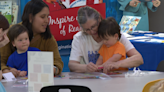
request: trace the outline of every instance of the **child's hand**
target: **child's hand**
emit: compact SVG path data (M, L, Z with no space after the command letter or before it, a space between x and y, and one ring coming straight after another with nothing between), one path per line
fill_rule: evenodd
M18 70L14 68L10 68L10 72L12 72L12 74L16 77L17 77L19 73L18 74Z
M27 72L28 71L20 71L19 73L19 77L23 77L26 76Z

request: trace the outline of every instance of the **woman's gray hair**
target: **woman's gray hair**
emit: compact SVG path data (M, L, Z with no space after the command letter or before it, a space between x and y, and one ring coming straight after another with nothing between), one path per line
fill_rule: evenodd
M86 23L88 19L94 19L98 21L99 18L101 17L98 11L93 8L88 6L84 6L84 7L79 8L77 17L79 25L81 26L81 24L85 24Z

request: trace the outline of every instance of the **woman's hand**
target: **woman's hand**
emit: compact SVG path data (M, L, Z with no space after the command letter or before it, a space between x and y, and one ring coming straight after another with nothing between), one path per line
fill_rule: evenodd
M8 31L3 32L3 30L4 29L0 28L0 47L2 47L6 45L9 41L9 39L6 34Z
M136 0L131 0L133 1L130 1L129 5L133 7L137 7L137 6L140 1Z
M89 62L91 63L87 64L86 68L86 72L96 72L98 69L97 65L93 64L95 63Z
M157 0L153 0L152 2L155 7L158 7L160 5L161 1Z

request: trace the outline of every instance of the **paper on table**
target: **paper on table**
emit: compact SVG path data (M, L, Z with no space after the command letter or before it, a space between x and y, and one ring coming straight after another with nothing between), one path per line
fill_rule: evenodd
M3 73L2 75L5 79L7 81L15 81L16 79L14 75L10 72L8 73Z
M139 36L135 37L128 38L129 40L142 39L148 39L149 38L150 40L151 37Z
M164 33L159 33L157 34L144 34L147 36L155 36L160 37L164 37Z
M153 39L155 38L151 39L146 39L136 40L134 41L145 42L153 42L160 43L164 43L164 40L158 39Z
M144 33L152 33L154 31L144 31L140 30L136 30L133 32Z
M122 33L126 38L133 37L133 36L126 33Z

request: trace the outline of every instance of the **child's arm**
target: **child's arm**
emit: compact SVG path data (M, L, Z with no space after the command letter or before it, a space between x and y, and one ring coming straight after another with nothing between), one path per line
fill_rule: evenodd
M15 68L9 67L10 71L11 73L12 71L12 73L16 78L18 75L18 70Z
M112 62L116 62L120 60L122 56L121 54L115 54L105 62L109 63Z
M103 64L103 57L100 55L96 63L97 67L98 66Z

